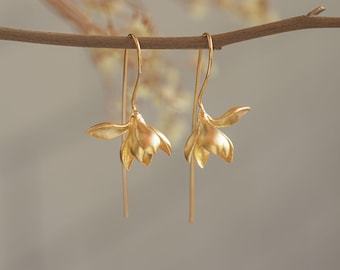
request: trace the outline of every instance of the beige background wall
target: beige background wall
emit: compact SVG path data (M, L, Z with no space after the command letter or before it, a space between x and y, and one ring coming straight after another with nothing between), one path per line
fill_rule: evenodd
M335 270L340 268L340 141L339 108L340 28L294 32L232 45L215 53L214 63L219 66L219 73L210 81L204 100L209 113L215 116L236 105L249 105L253 110L234 127L225 130L235 144L235 161L229 165L212 156L204 170L196 169L196 221L194 225L188 225L188 167L183 156L184 138L175 148L171 159L159 153L149 169L135 163L129 177L131 219L125 221L122 216L122 202L118 140L102 142L85 135L84 130L95 123L106 120L105 95L100 79L85 49L26 44L0 41L0 269L8 270L165 269L182 269L285 270L316 269ZM163 33L170 35L198 35L205 31L217 33L244 27L240 22L227 20L222 13L210 14L204 22L193 22L187 18L184 10L173 1L145 1ZM0 0L0 26L63 32L74 30L40 1ZM281 18L304 14L321 3L317 1L276 1L271 2ZM340 1L325 0L322 4L328 9L323 15L340 17ZM184 87L194 89L194 70L182 74ZM189 57L190 52L172 52L175 61L183 56ZM190 126L190 113L186 121Z

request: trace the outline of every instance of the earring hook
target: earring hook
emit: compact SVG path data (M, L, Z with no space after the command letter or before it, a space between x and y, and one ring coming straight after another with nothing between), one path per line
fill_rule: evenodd
M211 72L212 61L213 55L213 44L211 35L206 32L202 34L208 38L209 51L209 58L207 70L206 75L199 93L198 92L199 85L201 72L202 60L202 49L199 50L197 63L195 88L194 101L192 121L192 131L194 131L197 123L197 106L199 106L200 110L205 111L202 102L202 97L207 85ZM189 195L190 199L189 200L189 221L192 225L194 222L194 208L195 194L194 189L195 191L194 177L195 173L194 168L194 163L192 159L189 163L190 163L190 179L189 190L190 188Z
M200 92L198 96L198 104L200 108L200 109L204 111L204 108L202 102L202 97L207 85L211 72L212 63L213 55L213 43L211 35L209 33L205 32L204 34L203 32L203 36L207 37L209 48L209 57L207 70L206 75L201 88ZM201 55L200 56L201 58ZM200 59L199 60L200 62Z
M140 44L138 38L133 34L129 34L128 37L130 37L133 39L136 46L137 52L138 66L138 70L137 77L134 89L132 94L131 103L132 109L135 113L136 109L136 96L138 88L140 83L140 79L142 71L142 56Z

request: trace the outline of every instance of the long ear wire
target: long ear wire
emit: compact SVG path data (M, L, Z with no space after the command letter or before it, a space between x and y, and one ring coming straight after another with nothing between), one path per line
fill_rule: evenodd
M196 128L197 122L197 112L198 96L199 92L198 91L201 77L202 57L202 49L200 49L198 53L197 65L196 72L196 79L195 83L194 100L193 106L192 123L192 131ZM189 195L189 221L192 225L194 222L195 198L195 166L194 161L192 158L190 161L190 175L189 190L190 188Z
M129 38L130 36L134 41L136 46L137 52L138 70L137 77L134 89L132 95L131 102L132 110L134 111L138 110L136 108L136 97L137 91L139 87L141 74L142 72L142 56L140 44L138 38L133 34L129 34Z
M126 99L127 95L126 91L127 85L127 73L128 55L128 51L126 48L124 51L124 62L123 69L122 90L122 123L125 123L127 118L126 111ZM122 174L123 194L124 215L125 218L128 218L129 214L128 199L128 191L127 174L127 170L123 165L122 167ZM126 135L124 133L122 136L122 142L123 144Z
M204 109L202 103L202 97L205 91L208 81L210 77L212 64L213 56L213 43L211 35L208 33L204 33L203 36L206 36L208 40L209 50L209 57L207 69L205 78L202 85L200 92L198 96L198 100L197 101L199 106L203 111Z
M137 90L139 86L140 82L141 70L142 61L141 50L139 42L137 38L132 34L127 35L133 39L136 45L137 50L138 64L138 71L137 78L132 96L131 102L132 110L136 112L136 107L135 102ZM126 95L127 75L128 53L128 49L124 49L124 66L123 71L122 94L122 123L126 123L126 99L127 93ZM124 212L124 218L128 218L129 214L128 199L128 190L127 173L127 169L122 165L123 198ZM122 134L122 144L124 141L126 135Z
M139 87L141 74L142 70L142 57L140 45L137 37L133 34L127 35L134 40L136 46L137 52L138 70L137 77L134 89L132 94L131 105L133 111L136 112L136 107L135 102L137 91ZM122 94L122 123L126 123L126 99L127 93L126 95L127 75L128 52L126 48L124 51L124 66L123 71ZM123 192L124 214L124 218L128 218L129 214L128 199L128 192L127 173L127 169L122 165L122 170ZM124 141L126 136L124 133L122 136L122 144Z
M205 33L202 35L207 37L209 46L209 60L206 75L201 88L200 92L198 92L201 77L202 59L202 49L199 50L198 55L196 72L196 76L194 96L193 110L192 123L192 132L196 128L197 122L197 107L199 106L201 110L205 110L202 103L202 97L205 90L211 73L211 69L213 56L213 45L211 36L209 33ZM192 225L194 223L195 197L195 183L194 178L195 174L194 165L194 161L192 158L189 163L190 163L190 171L189 194L189 221Z

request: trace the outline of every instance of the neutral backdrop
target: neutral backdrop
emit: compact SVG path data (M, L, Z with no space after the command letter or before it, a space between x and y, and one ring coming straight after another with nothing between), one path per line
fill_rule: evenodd
M174 148L172 158L159 152L149 168L135 163L129 175L130 220L123 219L119 150L120 140L106 141L95 140L83 132L95 123L107 120L106 97L101 80L92 64L87 49L51 46L0 41L0 269L11 270L170 269L296 270L305 269L340 270L340 130L339 120L340 76L340 28L298 31L235 44L215 52L214 63L219 70L209 83L204 100L207 111L215 117L234 105L252 106L252 111L236 125L225 131L235 144L235 161L230 165L212 155L203 171L196 167L196 218L194 226L188 223L188 166L183 156L184 138ZM173 1L144 1L163 35L199 35L206 30L213 34L239 29L246 26L242 21L228 18L217 10L211 10L205 20L198 22L190 19L181 5ZM46 31L73 32L73 28L41 1L0 0L0 26ZM271 0L272 5L281 19L301 15L320 5L317 0L287 1ZM325 16L340 16L340 1L324 0ZM194 70L188 70L180 77L190 94L194 86ZM191 51L171 52L174 61L190 56ZM190 127L190 112L186 123Z

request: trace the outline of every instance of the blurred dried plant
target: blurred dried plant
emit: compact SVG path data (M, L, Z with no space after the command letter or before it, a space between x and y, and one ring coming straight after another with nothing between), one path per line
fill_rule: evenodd
M276 16L274 12L269 8L269 0L188 0L184 1L177 1L184 3L189 10L191 15L195 18L199 19L205 16L210 8L215 7L216 10L225 11L228 15L241 18L249 22L254 24L265 23L273 20Z
M159 35L156 27L146 9L139 1L107 0L45 0L65 18L75 25L78 31L87 34L125 36L130 33L143 37ZM139 99L151 99L154 106L162 109L157 111L157 124L167 134L174 144L181 138L185 128L184 116L190 107L189 96L181 85L179 69L167 56L157 50L144 51L144 62L147 67L144 71L140 89ZM117 96L120 90L120 70L122 63L123 54L122 50L104 49L91 49L93 61L103 79L106 90L106 107L110 118L118 118L121 109L120 100ZM267 22L271 17L268 6L268 0L246 0L242 1L232 0L186 0L177 2L189 8L196 17L201 17L209 7L217 7L251 22ZM136 59L132 58L129 62L129 66L137 66Z

